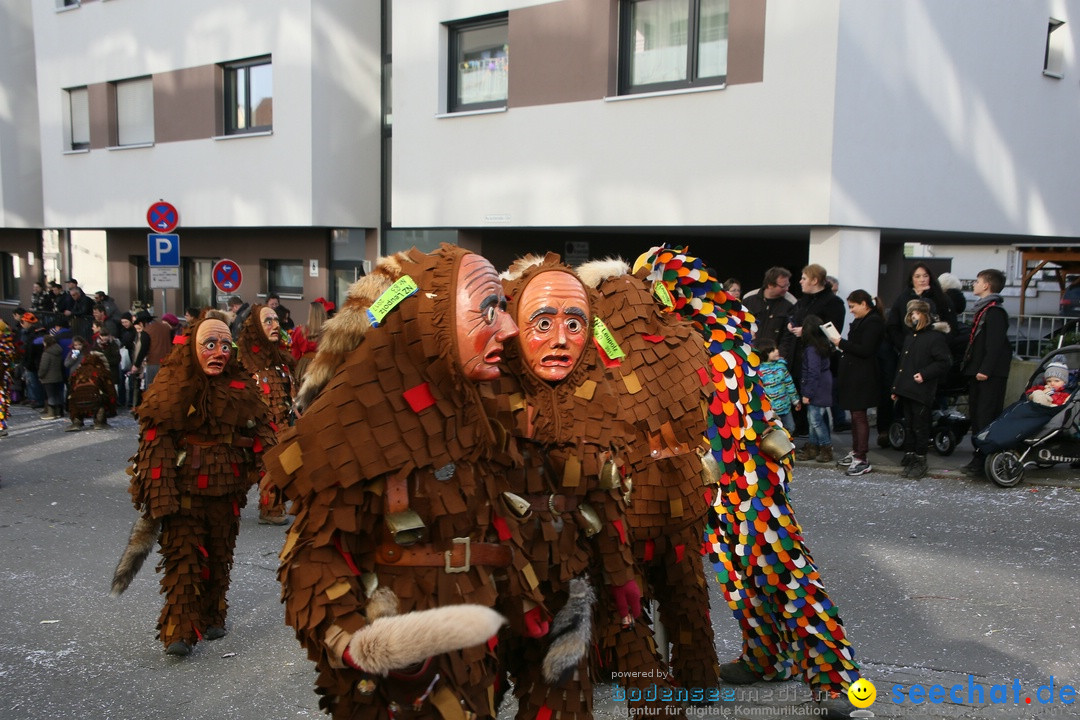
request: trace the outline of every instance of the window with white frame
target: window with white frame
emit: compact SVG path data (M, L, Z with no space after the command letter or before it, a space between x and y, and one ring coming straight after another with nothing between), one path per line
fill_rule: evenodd
M450 69L448 87L448 112L457 112L480 109L505 107L507 103L509 63L508 52L508 17L506 13L450 24L448 28L449 38Z
M64 94L65 106L64 120L65 150L83 150L89 148L90 134L88 89L84 87L67 89Z
M304 260L266 260L267 280L267 292L282 295L303 295L304 264Z
M1044 58L1044 64L1043 73L1048 76L1056 78L1063 78L1065 46L1067 35L1062 29L1065 21L1049 17Z
M114 82L116 106L116 145L121 146L132 146L152 144L155 138L154 127L153 83L149 77Z
M620 8L619 92L625 94L668 90L722 84L726 81L727 63L729 0L622 0Z
M273 124L273 81L271 57L266 56L224 64L224 104L225 111L224 126L225 134L239 134L271 131Z

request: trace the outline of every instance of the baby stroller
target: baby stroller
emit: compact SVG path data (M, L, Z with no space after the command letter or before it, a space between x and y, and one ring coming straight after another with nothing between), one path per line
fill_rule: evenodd
M1029 402L1026 398L1026 392L975 438L976 445L986 456L984 468L987 476L1000 487L1013 487L1022 481L1026 469L1032 467L1047 468L1059 463L1080 463L1080 383L1080 345L1072 345L1055 350L1043 358L1038 367L1029 379L1026 388L1043 383L1043 373L1052 359L1062 356L1071 369L1065 389L1071 394L1063 406L1045 407Z
M969 431L971 423L969 418L956 407L959 397L967 394L968 390L966 382L961 372L961 362L955 360L948 374L939 384L935 399L935 406L931 413L930 444L939 455L948 456L955 450L959 442ZM899 404L896 405L896 418L889 428L888 439L891 447L896 450L903 450L906 437Z

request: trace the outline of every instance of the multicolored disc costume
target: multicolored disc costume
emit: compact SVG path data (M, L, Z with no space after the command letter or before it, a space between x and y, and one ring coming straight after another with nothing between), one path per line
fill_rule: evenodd
M791 472L790 455L775 459L762 450L769 432L784 432L774 416L757 373L758 358L749 347L755 319L739 302L728 297L700 259L686 254L684 249L656 248L640 257L637 265L651 268L649 279L659 281L670 295L675 309L693 323L704 339L717 392L709 408L707 437L721 473L706 532L706 545L727 601L744 634L742 662L765 681L800 676L816 691L842 691L860 675L837 608L828 597L786 494Z

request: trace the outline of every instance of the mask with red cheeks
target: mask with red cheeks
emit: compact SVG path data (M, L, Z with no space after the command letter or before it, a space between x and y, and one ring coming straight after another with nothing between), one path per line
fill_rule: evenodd
M526 363L539 378L550 382L562 381L573 370L583 353L588 336L589 301L585 289L577 278L567 272L549 271L537 275L522 291L518 306L518 322L521 328L521 344L523 357Z
M260 311L260 316L259 316L261 327L268 340L275 343L279 340L280 326L279 318L275 310L269 307L264 306Z
M474 381L488 381L496 379L501 374L498 365L501 361L505 342L519 334L517 328L510 316L506 312L506 301L498 275L491 263L477 254L467 254L460 260L456 281L455 310L455 327L458 358L465 376Z
M198 328L195 337L195 350L200 366L205 374L209 376L216 376L221 374L225 368L232 351L232 339L228 326L222 321L214 319L204 320Z

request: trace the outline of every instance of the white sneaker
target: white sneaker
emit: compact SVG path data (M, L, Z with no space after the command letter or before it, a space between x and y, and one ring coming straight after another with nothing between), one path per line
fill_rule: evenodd
M866 474L872 471L872 467L865 459L860 461L854 461L848 468L846 472L847 476L856 476Z
M849 451L846 455L836 461L837 466L850 466L855 460L854 456L853 451Z

